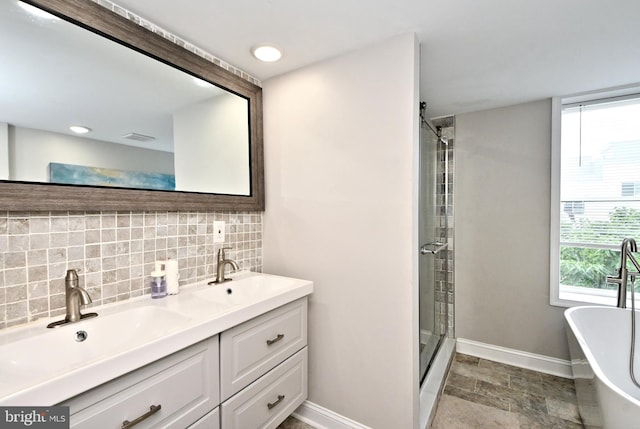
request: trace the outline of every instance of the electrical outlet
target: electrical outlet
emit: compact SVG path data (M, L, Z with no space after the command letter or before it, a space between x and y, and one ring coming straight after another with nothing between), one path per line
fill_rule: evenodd
M214 221L214 243L224 243L225 241L225 222L223 221Z

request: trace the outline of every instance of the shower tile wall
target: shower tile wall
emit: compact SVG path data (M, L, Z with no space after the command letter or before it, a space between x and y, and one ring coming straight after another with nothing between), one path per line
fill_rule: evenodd
M440 326L440 332L446 332L448 337L455 337L454 308L454 286L455 282L454 275L454 261L455 261L453 212L454 208L454 170L455 118L451 116L433 120L434 125L441 128L443 137L448 138L448 146L440 145L440 149L438 154L440 161L438 165L437 202L437 210L440 215L439 226L436 232L438 237L443 240L448 236L448 250L438 254L435 261L436 277L436 316ZM448 187L448 206L445 206L445 151L447 151L448 159L448 171L447 175ZM448 282L446 280L445 271L448 271Z
M80 276L80 284L88 290L94 306L127 299L150 293L149 276L156 260L176 259L179 263L180 285L215 278L216 253L222 244L213 244L213 221L222 220L226 222L226 240L223 247L233 247L226 255L237 261L241 269L262 272L262 214L250 212L99 212L93 213L61 212L30 213L0 212L0 329L26 323L40 318L64 314L65 301L64 278L67 269L77 269Z

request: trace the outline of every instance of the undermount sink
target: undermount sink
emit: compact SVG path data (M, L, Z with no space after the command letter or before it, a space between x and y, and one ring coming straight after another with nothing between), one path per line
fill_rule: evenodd
M189 321L188 317L160 307L142 306L113 314L87 319L52 329L43 330L42 334L25 336L27 338L0 344L0 379L3 383L18 384L26 378L42 374L65 373L89 362L129 350L141 344L147 343L164 335Z
M297 284L297 280L293 279L289 281L280 277L273 277L265 275L243 278L236 281L229 281L202 289L194 292L194 296L207 301L230 306L240 306L250 304L278 294L289 288L293 287Z

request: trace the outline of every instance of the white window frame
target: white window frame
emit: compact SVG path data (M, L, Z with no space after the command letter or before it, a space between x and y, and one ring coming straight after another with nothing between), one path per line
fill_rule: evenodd
M552 98L551 149L551 165L550 244L550 304L555 306L568 307L593 304L615 306L618 293L614 290L565 286L561 292L560 287L560 208L561 162L561 134L562 106L566 104L584 102L601 99L623 96L640 93L640 84L636 84L604 90L594 91ZM640 308L640 296L636 300L636 306ZM628 300L628 306L632 305Z

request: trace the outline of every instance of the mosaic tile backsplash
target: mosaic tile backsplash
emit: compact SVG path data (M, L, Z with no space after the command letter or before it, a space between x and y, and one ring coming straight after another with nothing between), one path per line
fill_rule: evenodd
M30 322L40 318L65 314L64 277L67 269L77 269L80 279L80 285L88 291L93 301L92 306L123 300L150 293L149 276L156 260L176 259L179 265L180 285L214 278L216 270L216 254L220 247L233 247L227 253L227 257L235 260L242 270L262 272L262 213L248 212L59 212L34 213L0 212L0 329ZM213 243L213 222L220 220L226 222L226 240L223 244Z

